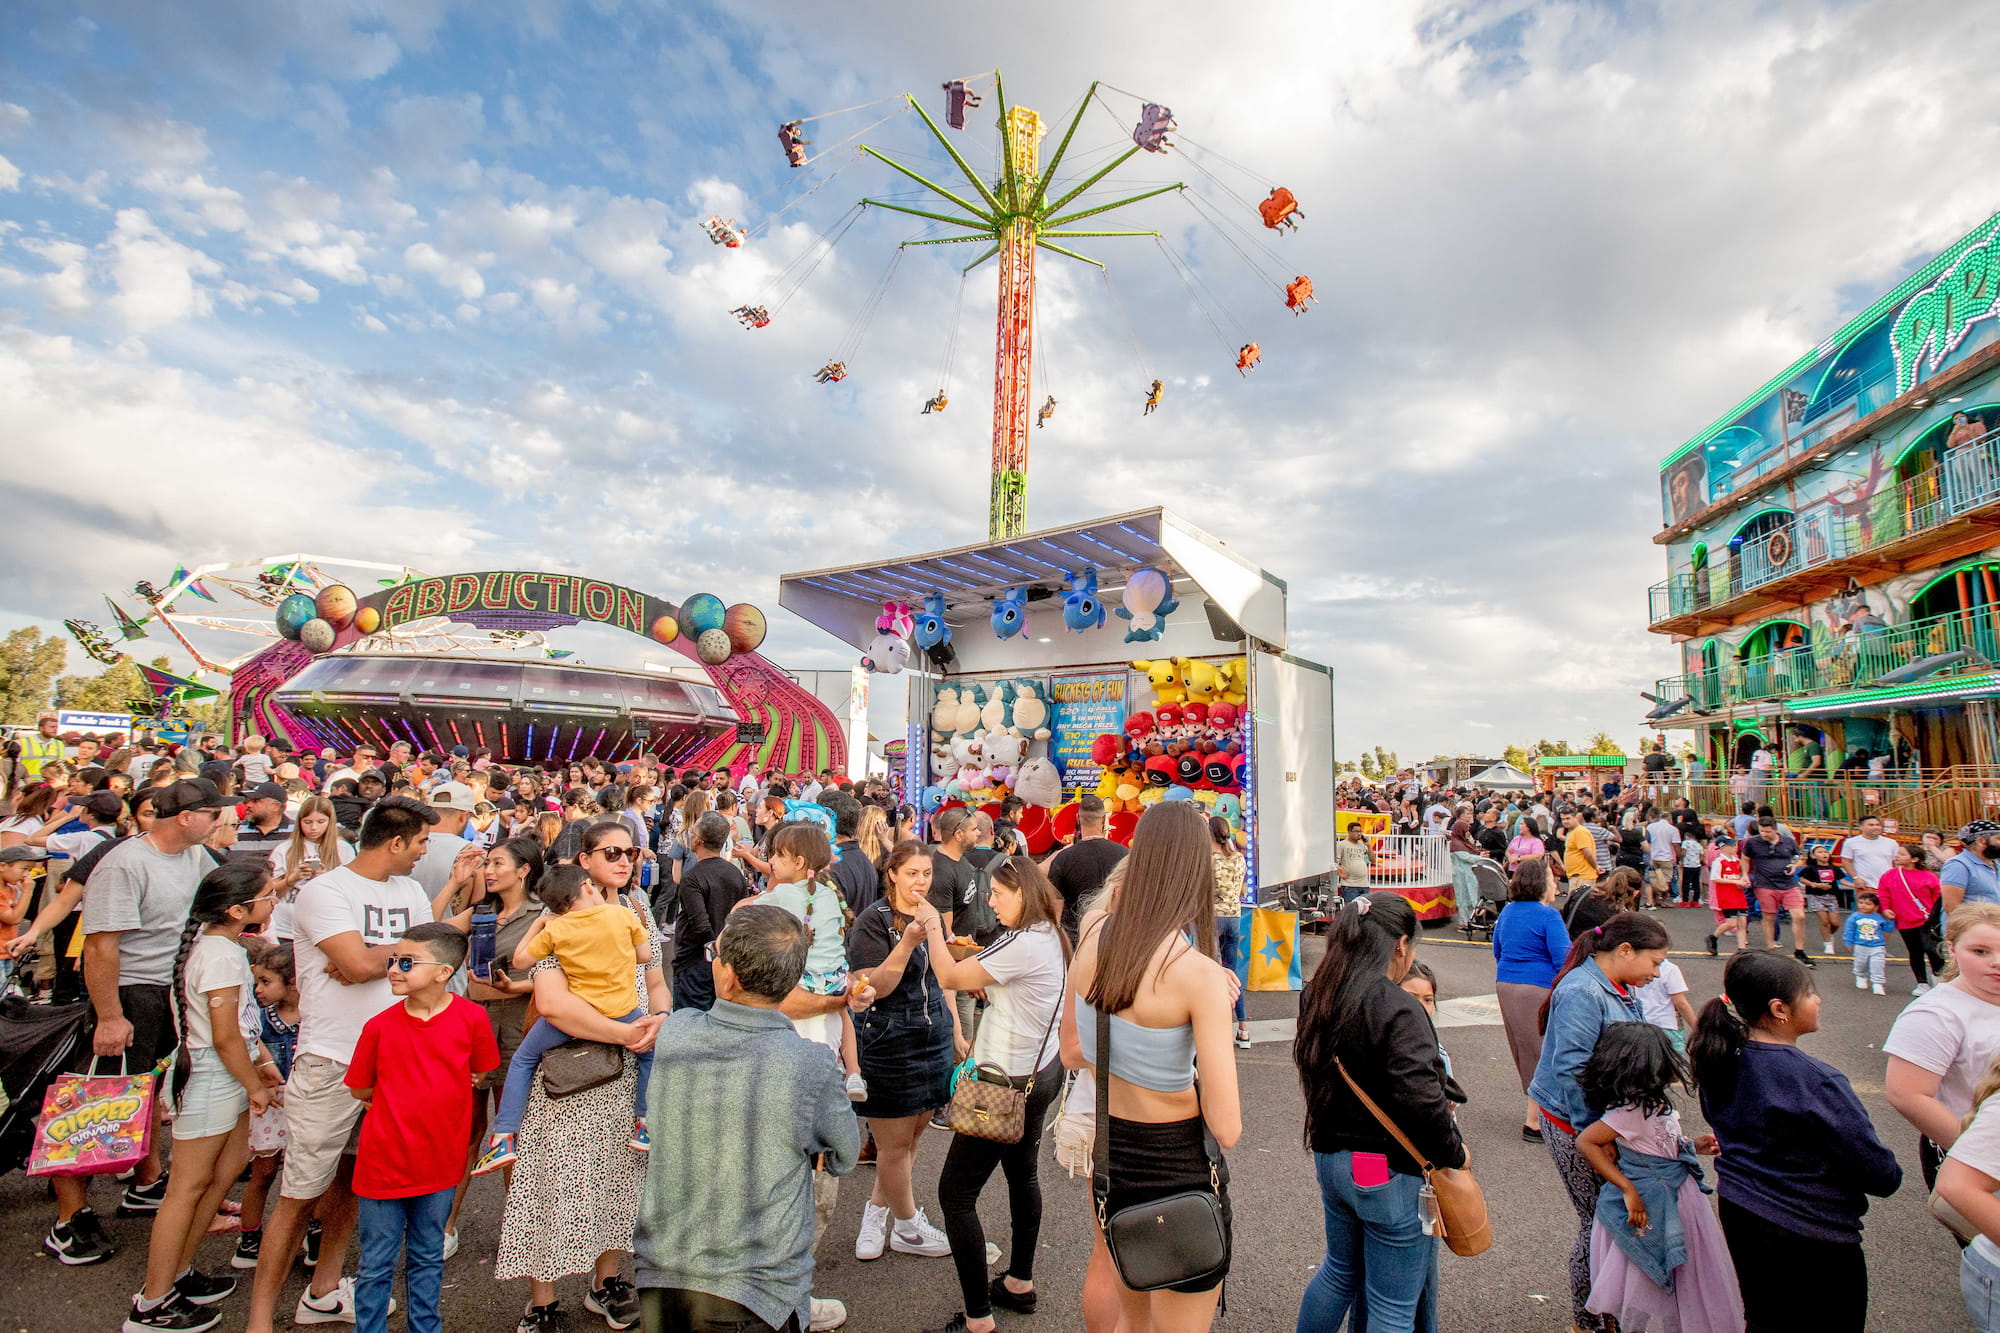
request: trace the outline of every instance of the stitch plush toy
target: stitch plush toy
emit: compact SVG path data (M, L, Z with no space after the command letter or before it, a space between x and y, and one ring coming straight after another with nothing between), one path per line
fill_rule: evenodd
M1187 658L1169 658L1168 659L1136 660L1131 663L1134 669L1146 673L1160 703L1184 703L1187 698L1186 681L1183 668Z

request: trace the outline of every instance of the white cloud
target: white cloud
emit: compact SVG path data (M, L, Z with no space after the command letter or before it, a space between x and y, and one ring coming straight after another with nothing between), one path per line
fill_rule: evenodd
M493 256L489 254L477 256L470 260L449 258L426 242L418 242L406 248L403 258L406 266L429 275L440 285L456 291L468 301L484 295L485 287L480 271L481 265L493 263Z
M139 332L208 312L211 306L210 293L198 279L219 274L222 266L205 254L171 239L158 230L144 209L125 209L117 214L115 231L109 243L112 253L111 272L117 290L110 303L131 330Z
M33 124L33 116L26 108L11 102L0 101L0 138L11 137Z
M11 191L17 190L22 177L22 171L5 157L0 155L0 190Z

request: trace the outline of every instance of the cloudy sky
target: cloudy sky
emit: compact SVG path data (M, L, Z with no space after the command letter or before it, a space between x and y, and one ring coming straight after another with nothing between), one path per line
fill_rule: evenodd
M1294 650L1336 665L1343 755L1380 742L1404 756L1607 730L1636 739L1637 690L1674 669L1671 649L1644 631L1646 586L1662 577L1656 461L1992 208L2000 27L1955 3L1280 4L1238 23L1206 3L949 5L392 0L22 0L0 22L0 627L99 613L98 594L193 563L302 549L444 571L512 566L584 571L678 598L699 589L774 606L778 573L978 539L986 517L992 268L959 287L950 246L908 252L837 391L813 383L918 220L866 215L763 332L731 320L859 196L904 188L886 166L859 163L770 222L744 251L714 248L697 227L713 211L761 224L853 157L841 147L804 173L783 166L775 123L912 91L935 113L941 79L1002 67L1011 99L1056 117L1093 79L1169 104L1203 158L1141 157L1119 173L1136 188L1180 179L1230 218L1275 182L1297 192L1307 221L1262 252L1176 198L1134 209L1197 274L1218 331L1151 241L1097 241L1125 313L1094 271L1045 258L1038 386L1062 404L1033 442L1031 527L1164 502L1291 582ZM778 613L767 653L795 667L844 665L851 652ZM1077 160L1104 161L1136 103L1109 90L1077 136ZM1321 304L1297 321L1239 252L1314 277ZM866 134L927 170L947 170L906 115ZM946 415L916 413L944 375L955 308L961 325ZM1241 380L1226 353L1241 329L1264 346L1263 369ZM868 126L885 107L814 123L822 147ZM991 101L959 142L991 161ZM1158 416L1137 415L1153 375L1170 386ZM593 660L645 655L611 642Z

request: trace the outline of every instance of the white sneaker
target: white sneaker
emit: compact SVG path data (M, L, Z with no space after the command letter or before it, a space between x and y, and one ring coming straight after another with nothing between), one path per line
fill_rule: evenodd
M810 1301L810 1312L809 1333L824 1333L841 1328L848 1318L846 1306L838 1300L812 1297Z
M1914 997L1920 997L1927 994L1931 991L1932 987L1929 983L1920 983L1913 987L1911 994Z
M949 1240L942 1231L930 1223L923 1209L919 1208L911 1218L896 1221L889 1238L889 1246L898 1252L929 1257L949 1256L950 1250Z
M311 1295L309 1287L301 1296L294 1314L294 1323L301 1325L339 1323L356 1324L354 1278L343 1278L333 1293L316 1298ZM389 1300L388 1313L393 1314L398 1305L393 1297Z
M1854 977L1854 984L1857 989L1865 989L1868 983L1865 977L1857 973Z
M1872 993L1875 995L1886 995L1885 984L1877 982L1872 985Z
M997 1243L989 1241L985 1243L985 1257L986 1265L990 1267L998 1263L1001 1256L1001 1250Z
M890 1208L869 1203L864 1205L864 1214L855 1245L856 1259L865 1261L879 1258L884 1253L891 1221Z
M460 1249L460 1240L457 1232L448 1230L444 1234L442 1248L442 1256L443 1260L450 1260Z
M868 1086L862 1074L857 1072L847 1075L845 1081L845 1088L848 1099L852 1102L858 1103L866 1101L868 1096Z

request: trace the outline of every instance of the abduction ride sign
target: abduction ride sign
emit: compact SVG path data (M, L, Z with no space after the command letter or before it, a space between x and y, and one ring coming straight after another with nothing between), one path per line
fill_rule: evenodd
M664 643L677 636L677 607L641 591L582 576L526 571L492 571L417 579L361 598L358 608L374 610L384 630L415 621L443 617L489 629L541 630L584 622L604 624ZM365 625L369 618L357 611L357 620Z

